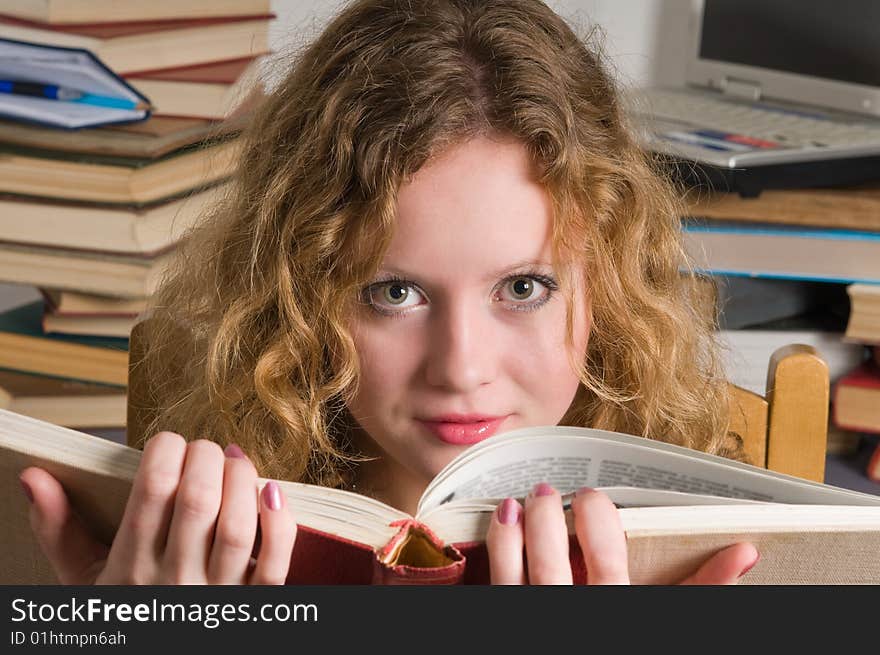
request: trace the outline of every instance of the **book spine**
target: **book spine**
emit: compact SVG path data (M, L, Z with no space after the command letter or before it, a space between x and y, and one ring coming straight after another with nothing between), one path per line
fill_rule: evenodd
M462 584L467 560L456 547L445 545L426 525L411 519L406 519L390 524L400 529L386 546L377 551L374 561L373 584L386 585L452 585Z

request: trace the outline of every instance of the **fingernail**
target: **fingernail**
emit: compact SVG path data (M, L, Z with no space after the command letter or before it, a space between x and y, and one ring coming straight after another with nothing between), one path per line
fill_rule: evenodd
M593 492L596 490L594 488L588 487L585 486L580 488L576 491L576 495L578 496L589 493Z
M228 458L247 459L247 456L241 448L235 444L228 444L224 450L224 455Z
M33 503L34 500L33 493L29 485L23 480L19 479L20 484L25 495L29 503Z
M262 495L264 504L271 510L280 510L283 504L282 497L279 486L273 481L268 481L260 494Z
M738 579L741 578L747 573L757 564L760 559L760 554L758 554L758 555L752 563L744 568L740 574L739 573Z
M499 506L497 511L500 523L507 525L514 525L518 523L521 513L521 506L514 498L506 498Z
M536 485L533 490L532 495L536 497L541 496L546 496L553 495L555 492L554 488L550 485L544 482L541 482Z

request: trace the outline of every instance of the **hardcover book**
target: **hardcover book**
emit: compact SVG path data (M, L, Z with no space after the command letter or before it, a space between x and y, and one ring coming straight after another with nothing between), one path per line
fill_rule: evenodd
M730 221L685 220L683 224L683 244L698 271L714 274L850 283L857 282L880 283L880 232L867 232Z
M263 88L260 77L261 58L257 57L154 72L133 74L125 77L133 87L150 99L153 109L152 116L194 117L217 120L224 119L233 114L241 107L254 101L251 97L258 99L262 96Z
M222 141L205 142L156 158L135 158L77 154L55 151L30 149L17 146L0 145L0 192L31 197L74 201L130 205L144 205L161 202L191 191L213 185L228 178L232 173L236 164L240 144L236 138Z
M42 327L45 333L73 334L129 338L132 330L140 315L146 308L146 300L126 300L39 288L44 300Z
M147 256L114 255L101 252L0 243L0 280L11 283L132 299L144 299L150 297L159 285L173 251Z
M148 2L136 2L112 0L16 0L0 0L0 13L23 19L54 24L100 23L109 22L184 19L215 16L244 16L265 14L270 12L270 0L152 0Z
M645 438L585 428L546 426L503 432L463 451L438 474L425 490L414 516L353 492L292 482L280 482L299 527L288 580L289 584L397 584L488 583L489 577L485 537L492 514L502 497L523 497L538 481L548 482L565 494L585 485L603 489L618 506L627 538L630 576L634 584L669 584L686 577L721 548L747 539L762 553L759 563L742 579L742 583L880 583L880 497L806 481ZM17 479L21 470L30 465L42 466L61 481L78 512L100 538L110 542L121 517L142 452L126 446L0 410L0 521L7 531L9 545L0 552L0 583L51 583L55 579L33 538L27 517L28 509ZM585 582L586 572L575 538L571 539L570 558L576 582Z
M880 433L880 367L873 361L868 361L854 369L838 380L834 387L833 404L833 414L835 423L841 428L863 432Z
M225 191L225 184L165 202L144 207L65 203L50 201L41 203L17 197L0 196L0 239L5 242L44 247L75 249L119 255L154 256L174 246L186 231L197 224L208 208L220 198Z
M138 315L146 309L146 300L130 300L44 288L39 290L46 302L46 310L58 316L88 316L129 317Z
M0 369L0 408L54 424L74 428L125 428L127 392L121 388L93 383Z
M156 158L209 139L234 134L240 126L232 121L219 123L200 119L153 116L142 122L65 131L0 119L0 142L7 144L45 150L136 158Z
M744 221L761 223L809 226L825 228L880 231L880 185L874 182L860 186L844 188L766 189L757 197L744 198L739 193L689 193L689 214L696 217L718 220Z
M42 328L43 300L38 300L0 313L0 368L119 386L127 386L128 354L128 339L78 335L45 335Z
M87 50L119 75L257 56L268 52L268 26L274 16L270 14L262 16L203 18L175 21L152 21L74 25L56 25L22 20L7 16L0 16L0 37L64 48Z
M122 316L96 316L82 315L78 316L57 314L50 311L44 311L42 324L45 334L59 334L123 338L128 339L132 330L138 319L138 315Z
M847 291L850 301L850 312L845 335L847 339L862 343L880 345L880 285L858 284L852 284L847 287Z

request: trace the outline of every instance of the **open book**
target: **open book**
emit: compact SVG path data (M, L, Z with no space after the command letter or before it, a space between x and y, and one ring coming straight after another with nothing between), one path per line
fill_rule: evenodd
M493 510L504 496L524 497L538 481L548 482L565 494L586 485L604 490L618 506L628 541L630 572L633 583L673 583L694 572L711 554L737 541L751 540L761 553L761 559L742 582L785 584L810 583L880 583L880 497L826 486L647 439L592 429L556 426L521 429L494 436L462 452L428 485L414 517L356 493L298 483L279 482L299 525L289 583L316 584L488 582L488 563L484 540ZM0 521L7 536L0 557L0 583L41 583L55 580L31 533L17 475L28 465L43 466L62 482L82 516L108 544L120 520L141 453L137 450L0 409ZM576 582L585 580L582 556L572 536L571 560Z

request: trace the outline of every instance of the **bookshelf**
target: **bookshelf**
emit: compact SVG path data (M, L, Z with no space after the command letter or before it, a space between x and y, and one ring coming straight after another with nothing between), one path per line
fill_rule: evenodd
M859 365L865 355L864 345L872 342L849 337L848 321L855 313L846 293L860 275L868 275L870 287L878 281L863 268L853 264L849 242L839 258L824 258L836 275L824 279L812 276L779 247L773 257L786 271L780 278L739 276L764 270L758 263L743 263L756 268L728 269L737 275L725 277L726 251L743 250L736 240L737 233L754 236L756 245L764 235L777 233L803 235L804 243L820 238L840 239L847 234L863 243L880 238L880 183L872 182L854 187L766 190L756 198L743 198L733 193L711 193L703 189L692 189L686 196L688 218L696 219L711 230L730 231L727 241L715 239L722 249L709 258L708 270L715 273L723 333L740 342L737 347L761 348L758 338L784 339L788 334L793 341L810 343L809 338L823 342L814 344L829 365L833 392L834 382ZM826 483L880 495L880 485L865 475L867 460L880 443L880 435L862 434L859 448L854 452L829 454L826 461ZM698 236L690 251L696 260L707 249ZM789 249L809 248L793 241Z

